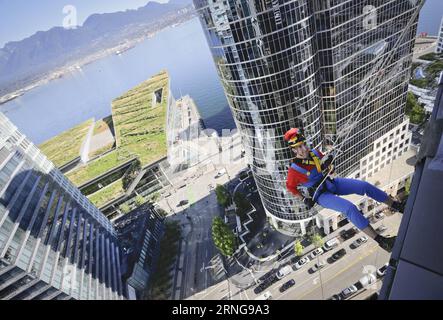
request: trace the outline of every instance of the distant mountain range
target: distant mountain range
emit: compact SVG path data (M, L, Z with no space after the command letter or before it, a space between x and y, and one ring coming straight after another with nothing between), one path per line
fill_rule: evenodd
M56 27L44 32L40 31L30 37L20 41L8 42L0 51L0 95L4 94L12 89L16 89L27 81L34 78L39 74L49 71L54 68L62 66L68 62L103 49L118 45L123 41L138 33L153 29L154 32L164 20L170 18L172 21L175 16L180 16L180 10L192 5L192 0L171 0L165 4L150 2L145 6L135 10L128 10L120 12L90 15L82 26L75 29L67 29L60 27Z

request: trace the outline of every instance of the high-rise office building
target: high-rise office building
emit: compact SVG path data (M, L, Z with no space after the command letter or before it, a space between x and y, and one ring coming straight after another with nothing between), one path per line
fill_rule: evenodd
M249 155L254 175L265 209L273 224L281 231L292 235L303 234L314 225L315 210L309 211L285 189L285 180L288 166L292 156L283 139L284 133L292 127L303 127L312 147L323 148L332 143L341 142L337 134L347 129L346 124L360 104L361 98L368 98L364 105L364 110L343 146L342 153L336 162L337 172L343 175L359 175L360 161L373 150L375 141L404 123L404 110L418 16L413 16L421 2L416 0L193 0L205 33L223 86L237 126L243 137L244 148ZM375 71L379 78L375 86L368 91L368 81L374 78ZM389 60L379 70L375 67L389 55Z
M443 53L443 16L441 22L438 32L438 34L437 45L435 51L437 53Z
M110 221L75 187L63 175L30 141L26 139L4 115L0 112L0 299L124 299L125 293L121 278L120 262L121 254L115 231Z

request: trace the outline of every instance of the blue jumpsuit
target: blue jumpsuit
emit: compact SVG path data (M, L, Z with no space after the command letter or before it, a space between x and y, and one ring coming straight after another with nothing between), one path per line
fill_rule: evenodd
M373 185L365 181L353 179L341 178L336 178L331 180L326 180L315 195L313 200L323 207L343 213L357 228L364 229L369 226L369 221L353 203L338 196L345 195L355 194L362 195L366 195L379 202L385 202L388 198L387 194ZM307 187L311 187L323 179L324 175L318 172L315 167L309 172L308 181L302 185ZM290 166L300 172L300 167L293 164Z

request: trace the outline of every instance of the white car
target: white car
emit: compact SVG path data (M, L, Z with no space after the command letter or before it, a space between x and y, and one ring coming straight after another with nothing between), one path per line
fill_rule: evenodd
M310 261L308 256L307 258L307 256L303 258L298 261L295 265L295 269L297 270L299 269L304 265Z
M272 295L270 291L266 291L265 293L255 298L255 300L270 300L272 299Z
M217 174L215 177L216 178L223 176L225 173L226 175L226 170L225 169L221 169Z
M337 238L334 238L329 240L324 244L323 248L326 252L327 251L331 250L339 245L340 242L339 241Z
M377 274L380 278L384 276L386 274L388 266L389 266L389 263L387 263L378 269L377 270Z
M281 279L286 276L290 274L293 270L291 266L289 265L280 269L276 274L277 278L280 279Z
M324 250L322 248L318 248L316 249L310 253L309 258L312 260L316 258L318 256L324 253Z

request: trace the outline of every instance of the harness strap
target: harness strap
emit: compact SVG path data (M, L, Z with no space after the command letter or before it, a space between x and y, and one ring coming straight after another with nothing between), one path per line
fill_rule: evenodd
M291 165L291 169L292 168L300 173L305 175L308 176L310 175L310 172L307 170L301 167L294 163L292 163Z
M320 158L319 154L317 150L314 150L310 152L310 154L313 159L318 172L320 173L322 172Z
M310 175L310 171L299 166L297 163L301 164L310 165L314 165L316 168L318 173L322 172L321 168L320 155L318 151L314 149L314 150L310 151L310 155L312 159L313 160L303 159L297 159L297 158L291 163L291 167L295 170L304 175L308 176Z

